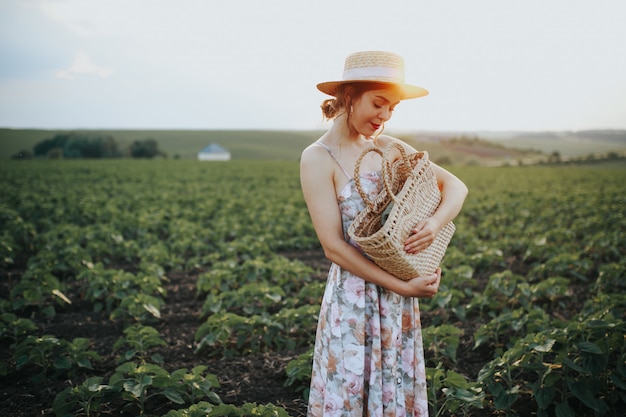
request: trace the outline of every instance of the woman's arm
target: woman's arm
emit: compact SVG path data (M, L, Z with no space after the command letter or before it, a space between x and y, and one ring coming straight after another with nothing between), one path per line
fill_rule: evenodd
M421 221L412 229L413 233L408 237L405 246L405 250L409 253L417 253L425 249L433 243L438 233L448 223L454 219L460 212L468 192L468 188L461 180L451 173L435 164L431 160L431 165L435 173L441 194L441 202L435 213L430 217ZM393 142L396 142L402 145L405 151L409 154L417 152L415 149L406 143L390 136L381 136L381 144L383 147ZM398 151L396 157L401 157Z
M413 234L406 240L405 249L408 253L416 253L425 249L433 243L439 231L459 214L469 190L462 181L451 173L435 164L431 163L436 175L437 180L441 193L441 202L438 208L432 216L419 222L413 229Z
M300 174L302 190L312 221L314 228L327 258L356 276L404 296L421 297L430 297L437 293L440 277L440 271L432 275L420 277L407 281L403 281L386 272L368 259L344 239L341 216L335 191L334 178L335 163L322 148L313 146L306 149L302 154Z

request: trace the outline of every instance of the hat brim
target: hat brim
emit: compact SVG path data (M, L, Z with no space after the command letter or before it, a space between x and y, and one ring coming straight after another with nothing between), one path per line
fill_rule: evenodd
M417 98L425 96L429 94L429 91L421 87L400 83L394 83L371 80L352 80L348 81L335 81L325 82L317 84L318 90L331 96L335 96L339 87L344 84L359 83L367 82L387 84L397 87L402 91L401 101L402 100Z

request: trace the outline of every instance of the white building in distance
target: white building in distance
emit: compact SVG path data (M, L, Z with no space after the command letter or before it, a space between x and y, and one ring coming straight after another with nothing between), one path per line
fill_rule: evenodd
M207 146L201 150L198 154L198 160L203 161L229 161L231 158L231 153L219 145L214 143Z

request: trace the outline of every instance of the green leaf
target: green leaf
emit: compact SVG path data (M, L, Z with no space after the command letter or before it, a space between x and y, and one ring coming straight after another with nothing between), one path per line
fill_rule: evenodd
M156 364L147 363L143 365L141 365L138 369L138 371L141 372L151 373L155 375L155 376L164 377L169 377L169 373L164 369L160 366Z
M598 399L595 398L592 392L596 390L594 385L594 381L590 380L574 381L568 379L567 385L571 392L584 404L595 411L600 411L600 405Z
M30 360L29 356L25 354L26 355L21 355L16 357L15 359L16 365L16 369L19 370L30 362Z
M123 385L123 387L126 392L130 392L135 398L141 398L143 392L144 386L140 383L138 383L134 381L126 381Z
M609 377L610 380L618 387L623 391L626 391L626 382L617 375L615 374L611 374Z
M516 401L518 397L517 393L520 387L514 387L509 390L505 390L500 384L498 390L497 388L498 393L494 395L494 404L497 410L506 410L510 409L511 405Z
M156 363L156 364L163 365L164 363L164 359L162 355L158 353L154 353L151 357L152 361Z
M277 303L278 302L280 301L282 297L281 294L272 293L268 293L264 295L266 297L272 301Z
M212 392L206 392L206 395L210 403L215 404L222 404L222 401L220 397L215 393L211 391Z
M581 351L596 354L601 354L603 353L601 349L595 344L591 342L588 342L584 341L579 343L578 342L578 346Z
M465 377L462 375L454 371L450 370L447 373L445 381L447 386L452 387L462 388L466 388L468 387L468 383Z
M184 404L185 402L180 393L172 388L168 388L161 392L165 396L171 401L177 404Z
M54 360L54 368L58 370L64 370L71 369L72 365L71 361L68 357L62 356L63 357L59 357Z
M82 368L90 369L94 369L93 368L91 361L87 358L80 358L77 362L78 366Z
M187 373L187 369L183 368L181 368L174 371L170 374L171 379L175 381L178 381L183 379Z
M447 397L451 397L456 399L464 403L471 404L476 407L482 408L482 402L484 398L484 393L480 392L476 393L466 389L460 388L443 388L442 391Z
M535 400L540 409L546 410L553 402L554 396L555 398L556 390L552 387L543 387L539 386L533 387L533 392Z
M126 373L134 373L137 369L137 364L136 364L132 362L126 362L126 363L119 365L116 369L117 372Z
M50 305L45 307L40 311L49 319L51 319L55 317L56 313L54 306Z
M533 345L532 349L539 352L550 352L556 341L555 339L547 339L544 344L540 345Z
M582 362L586 370L593 375L599 375L605 372L607 367L607 361L608 359L606 355L591 354L587 353L582 356Z
M196 365L198 366L193 367L191 371L192 374L195 375L200 375L205 372L208 368L206 365Z
M586 373L586 370L565 356L562 360L563 365L565 365L574 370L580 373Z
M569 405L567 402L563 402L556 405L555 409L556 417L574 417L576 416L574 411Z
M99 377L95 376L94 377L90 377L86 379L83 383L84 386L91 392L97 392L101 390L106 386L101 385L102 381L103 381L103 377Z

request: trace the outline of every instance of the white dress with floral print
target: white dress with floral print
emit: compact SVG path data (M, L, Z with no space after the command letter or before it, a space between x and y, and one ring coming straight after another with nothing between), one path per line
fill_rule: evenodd
M344 270L336 264L331 264L320 313L315 346L308 411L308 416L369 416L373 417L428 416L428 411L424 357L418 299L403 297L366 281ZM349 225L363 208L364 203L355 186L351 179L338 198L346 238ZM377 172L362 174L361 181L364 191L371 196L375 196L381 188L381 178Z

